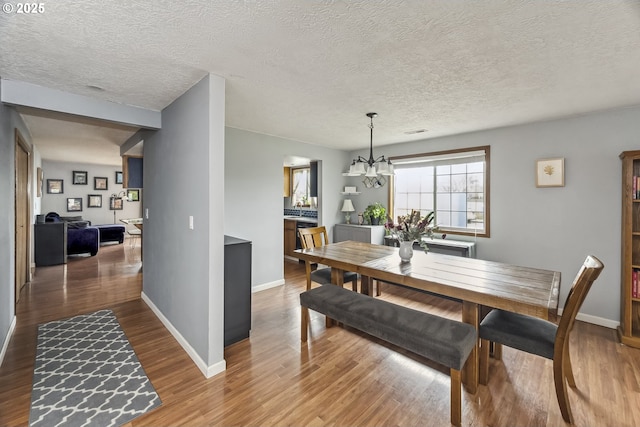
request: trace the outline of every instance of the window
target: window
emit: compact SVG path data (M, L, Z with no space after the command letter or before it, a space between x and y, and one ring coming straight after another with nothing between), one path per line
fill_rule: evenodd
M420 210L422 215L435 210L435 222L445 233L473 235L489 237L489 146L465 149L414 155L392 157L395 172L390 189L390 211L395 221L399 216L408 214L411 210Z
M310 167L305 167L303 168L292 168L292 189L291 194L292 200L292 204L296 204L300 202L302 206L310 206Z

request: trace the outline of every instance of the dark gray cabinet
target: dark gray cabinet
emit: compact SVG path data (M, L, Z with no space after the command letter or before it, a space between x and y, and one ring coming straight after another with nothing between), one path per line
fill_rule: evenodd
M37 223L34 225L35 233L34 239L35 247L35 262L37 267L62 264L66 263L67 257L67 222L52 222L50 223Z
M313 161L311 162L310 163L310 191L309 196L312 197L317 197L318 195L318 163L317 161Z
M224 268L224 346L229 345L249 337L251 326L251 259L252 245L249 241L225 235Z

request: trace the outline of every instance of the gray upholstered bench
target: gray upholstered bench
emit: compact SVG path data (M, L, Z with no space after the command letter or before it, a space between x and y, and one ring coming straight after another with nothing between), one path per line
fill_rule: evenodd
M451 423L457 426L461 425L461 370L477 341L476 329L471 325L405 307L355 292L333 285L324 285L300 294L302 341L306 343L309 320L308 308L323 314L330 318L422 356L450 368L451 384Z

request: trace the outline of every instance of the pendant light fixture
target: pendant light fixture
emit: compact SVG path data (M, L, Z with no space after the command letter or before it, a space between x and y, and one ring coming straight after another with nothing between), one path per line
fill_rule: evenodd
M390 160L387 160L384 155L374 159L373 152L373 119L378 114L374 112L370 112L365 115L370 118L371 122L369 126L370 128L370 152L369 159L366 159L360 156L353 160L348 172L342 175L349 176L359 176L364 175L368 178L376 178L380 175L394 175L393 166Z

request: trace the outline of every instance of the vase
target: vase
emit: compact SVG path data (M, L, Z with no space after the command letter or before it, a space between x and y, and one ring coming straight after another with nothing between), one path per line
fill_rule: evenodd
M413 255L413 241L400 241L399 243L400 245L399 254L402 262L410 262L411 259Z

